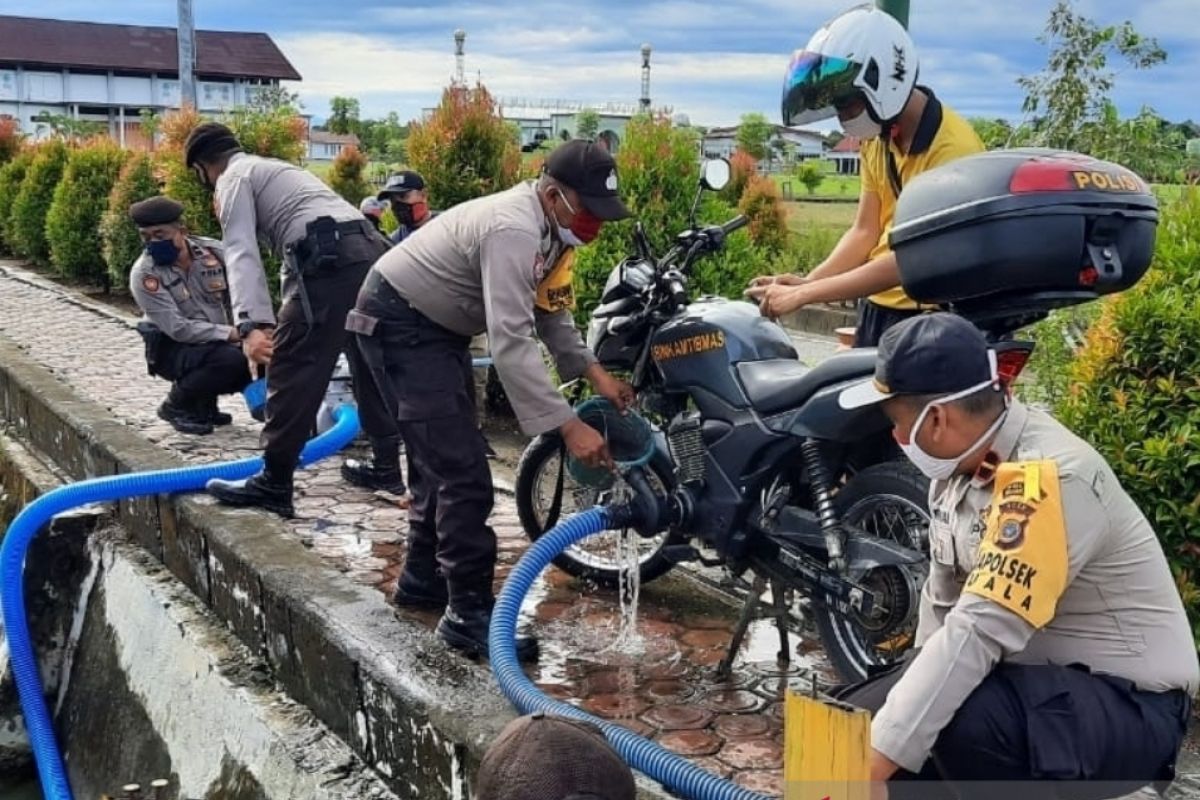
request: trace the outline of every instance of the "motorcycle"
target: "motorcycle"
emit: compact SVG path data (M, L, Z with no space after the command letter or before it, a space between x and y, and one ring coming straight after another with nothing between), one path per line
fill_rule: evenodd
M928 565L928 481L906 461L891 435L891 425L877 408L845 410L837 402L842 389L874 374L874 349L839 352L812 368L801 363L786 331L749 302L689 295L689 275L699 259L721 251L728 236L748 224L741 216L721 225L696 226L695 215L703 191L717 191L729 181L729 162L713 159L704 164L689 226L666 254L656 259L642 225L635 227L634 253L613 268L588 328L588 343L605 369L627 375L639 398L637 410L653 423L657 448L647 465L624 475L624 491L653 495L656 519L639 527L639 580L652 581L683 561L727 568L733 576L752 575L746 602L719 673L726 675L769 587L769 611L779 629L782 661L788 659L788 619L798 597L804 599L831 662L843 680L855 681L902 656L914 641L919 600ZM606 501L602 491L573 483L561 437L554 432L537 437L522 454L515 487L519 517L528 536L534 540L570 513ZM619 584L616 539L629 533L616 530L567 549L555 562L570 574L611 586ZM1010 332L1033 317L1014 312L981 320L997 351L1004 381L1014 380L1032 352L1032 343L1011 340ZM709 554L689 544L695 539Z

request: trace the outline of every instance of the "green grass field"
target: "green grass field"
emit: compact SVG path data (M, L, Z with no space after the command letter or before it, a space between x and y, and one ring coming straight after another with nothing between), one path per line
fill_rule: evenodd
M801 232L816 228L836 230L839 234L851 226L854 220L857 204L853 203L828 203L799 201L785 203L789 225L794 231Z
M808 197L838 199L843 199L849 201L856 201L860 193L861 184L859 176L843 176L828 174L812 195L802 183L792 175L785 173L779 173L772 176L785 198L789 198L789 183L790 185L790 199L801 201Z

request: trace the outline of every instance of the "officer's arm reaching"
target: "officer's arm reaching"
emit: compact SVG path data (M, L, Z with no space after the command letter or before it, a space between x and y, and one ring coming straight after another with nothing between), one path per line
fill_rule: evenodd
M131 276L130 289L136 303L145 315L161 332L174 341L188 344L215 341L234 341L237 334L235 329L230 326L185 317L167 287L163 286L157 277L150 275L141 275L136 269Z
M216 201L223 233L224 256L233 315L236 326L251 323L270 329L276 322L257 240L254 198L249 182L237 176L224 174L216 187ZM272 338L270 332L260 328L246 332L242 348L251 362L261 364L269 362L272 351Z

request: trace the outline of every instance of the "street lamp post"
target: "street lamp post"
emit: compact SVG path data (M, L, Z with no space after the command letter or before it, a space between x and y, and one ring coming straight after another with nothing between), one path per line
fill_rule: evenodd
M878 7L892 15L907 29L909 20L909 8L910 4L909 0L877 0Z

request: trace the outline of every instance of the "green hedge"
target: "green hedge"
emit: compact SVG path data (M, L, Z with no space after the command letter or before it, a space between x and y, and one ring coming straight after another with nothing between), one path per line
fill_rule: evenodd
M61 140L53 139L38 145L33 161L23 179L11 211L10 243L17 254L43 266L49 265L50 250L45 231L46 216L54 197L55 190L64 172L68 159L68 148Z
M11 242L11 212L21 185L35 154L32 149L24 149L0 169L0 244L6 252L16 252Z
M1200 346L1200 305L1196 301L1200 289L1200 189L1192 188L1166 209L1158 233L1154 267L1136 288L1105 303L1070 371L1071 385L1057 410L1061 419L1109 460L1121 482L1155 527L1177 580L1196 633L1200 641L1200 590L1195 583L1200 575Z
M143 246L136 226L129 217L128 208L134 203L158 195L159 189L151 156L147 153L137 152L130 155L109 195L106 209L100 221L100 233L103 255L111 284L120 287L127 287L131 268L143 251Z
M101 251L100 220L106 209L107 201L128 153L108 139L100 139L71 152L63 176L56 189L46 217L46 233L53 265L62 276L73 280L107 284L108 275Z

